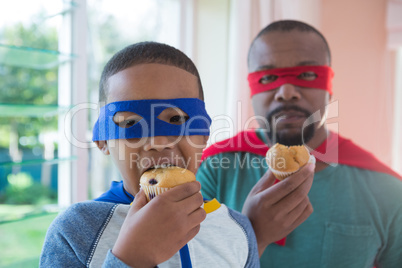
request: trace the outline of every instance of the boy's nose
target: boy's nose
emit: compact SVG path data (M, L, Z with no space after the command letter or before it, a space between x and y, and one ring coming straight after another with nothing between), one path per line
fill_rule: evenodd
M275 94L275 100L278 101L282 102L285 101L292 101L299 100L301 97L300 92L298 91L296 86L291 84L282 84L278 89Z
M153 137L149 137L147 141L144 146L144 150L147 151L153 150L162 151L165 149L172 149L177 141L173 137L167 136L155 136Z

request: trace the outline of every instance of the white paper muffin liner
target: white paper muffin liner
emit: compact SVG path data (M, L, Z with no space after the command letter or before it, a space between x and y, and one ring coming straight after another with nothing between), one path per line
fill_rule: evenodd
M149 186L141 185L141 187L144 191L146 195L148 201L149 201L158 195L172 188L166 188L154 186Z
M310 155L310 157L307 163L310 163L315 164L316 162L316 157L315 159L314 155Z
M274 169L270 168L270 169L274 175L277 179L282 180L291 175L297 172L299 170L297 170L293 172L284 172L278 171ZM315 164L316 162L316 158L312 155L310 155L309 159L307 163L307 164L310 163Z

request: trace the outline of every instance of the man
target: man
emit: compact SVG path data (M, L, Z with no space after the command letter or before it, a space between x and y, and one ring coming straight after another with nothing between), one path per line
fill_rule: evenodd
M324 37L313 27L299 21L278 21L269 25L260 32L251 44L248 61L249 81L255 114L264 120L260 120L261 129L254 131L245 131L232 138L213 145L205 150L202 163L196 177L201 183L204 198L216 198L230 207L246 214L250 219L256 234L260 252L264 251L260 260L263 267L401 267L402 260L402 184L398 175L381 163L370 154L337 134L328 132L325 122L325 112L332 95L331 80L333 76L329 47ZM274 185L272 175L263 164L266 151L276 142L287 145L306 144L317 159L313 184L307 198L302 198L308 191L306 175L301 174L302 181L298 187L306 187L298 192L299 202L289 202L289 195L284 194L284 189L293 189L295 185L289 186L287 179ZM274 244L270 239L277 230L284 239ZM294 214L293 221L282 221L283 216ZM254 166L256 162L261 163L259 167Z

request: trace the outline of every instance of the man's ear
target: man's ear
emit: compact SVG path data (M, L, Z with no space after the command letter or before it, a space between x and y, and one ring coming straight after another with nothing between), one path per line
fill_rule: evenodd
M101 150L103 154L108 155L110 154L108 147L107 141L95 141L95 143L100 150Z
M327 105L331 100L332 98L332 94L329 93L329 91L324 91L325 93L325 100L327 101Z

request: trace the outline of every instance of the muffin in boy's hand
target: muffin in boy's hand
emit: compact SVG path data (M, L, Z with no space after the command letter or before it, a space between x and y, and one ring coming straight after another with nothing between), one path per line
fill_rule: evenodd
M296 146L289 146L282 145L277 143L267 151L266 160L270 169L274 175L277 179L282 180L296 172L301 168L308 163L315 163L315 157L309 153L308 149L304 145Z
M176 186L189 182L195 181L196 179L194 173L186 169L174 166L168 167L151 169L143 173L140 179L140 184L145 193L148 200L149 201L156 196Z

